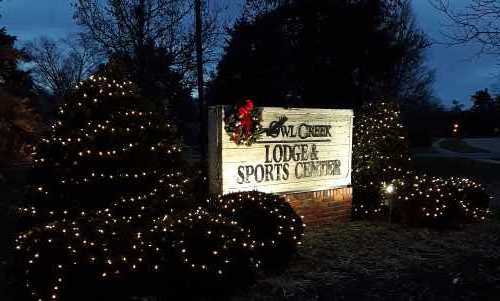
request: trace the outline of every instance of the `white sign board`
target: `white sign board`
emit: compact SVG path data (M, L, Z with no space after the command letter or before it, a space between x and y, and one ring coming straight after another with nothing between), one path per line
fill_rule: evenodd
M211 193L224 194L233 192L254 190L271 193L301 192L325 190L351 185L351 174L353 115L353 110L313 109L284 108L266 107L262 108L261 127L274 130L265 132L256 142L249 146L236 144L230 140L230 135L225 131L224 116L225 110L223 105L209 108L209 181ZM279 123L279 127L272 127L280 120L286 119L285 123Z

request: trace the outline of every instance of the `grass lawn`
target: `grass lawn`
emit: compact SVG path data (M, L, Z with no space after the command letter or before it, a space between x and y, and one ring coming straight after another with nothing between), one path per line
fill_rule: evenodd
M353 222L347 224L326 227L307 232L304 244L288 269L277 275L264 275L245 293L233 298L237 300L497 300L500 295L500 224L496 222L478 225L470 225L461 230L442 232L402 227L398 225L364 222Z
M445 139L438 144L441 148L455 152L462 153L488 153L489 151L480 148L474 147L461 140L453 139Z

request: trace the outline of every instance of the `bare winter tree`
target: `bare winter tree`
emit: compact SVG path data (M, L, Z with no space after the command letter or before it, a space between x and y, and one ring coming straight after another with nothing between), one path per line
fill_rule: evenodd
M91 50L87 45L83 45L81 41L67 39L57 41L46 37L42 37L30 42L26 44L25 48L29 61L32 66L32 74L36 85L40 88L48 90L56 97L61 97L77 83L87 77L93 71L100 60Z
M125 54L136 59L137 63L141 65L143 49L146 45L153 45L159 48L166 49L173 60L173 65L177 71L185 75L190 71L195 70L195 43L193 11L194 13L194 1L178 0L76 0L74 18L85 30L83 35L85 39L93 41L99 50L109 56L116 54ZM203 39L204 59L209 60L214 53L213 48L218 36L217 14L210 10L209 6L205 6Z
M465 6L457 7L457 2L449 0L428 0L434 7L445 15L451 24L449 30L444 33L448 39L449 44L459 45L472 42L478 43L481 47L480 52L488 54L500 54L500 1L494 0L469 0Z
M394 67L396 68L395 76L392 80L394 90L399 92L398 98L402 100L403 108L417 110L429 105L429 102L432 98L432 86L434 82L434 71L429 69L425 64L426 58L425 59L426 51L431 45L425 33L419 29L417 22L413 13L410 0L399 0L395 1L387 1L391 8L393 15L389 18L388 26L392 27L395 34L395 39L400 47L402 54L400 63Z

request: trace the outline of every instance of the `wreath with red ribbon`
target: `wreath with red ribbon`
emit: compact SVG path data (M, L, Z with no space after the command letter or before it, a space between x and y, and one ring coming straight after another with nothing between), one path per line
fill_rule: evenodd
M262 132L261 119L262 121L262 113L261 109L256 108L252 100L249 99L228 109L225 113L225 117L224 119L226 132L230 135L230 140L239 145L243 144L249 146L261 136Z

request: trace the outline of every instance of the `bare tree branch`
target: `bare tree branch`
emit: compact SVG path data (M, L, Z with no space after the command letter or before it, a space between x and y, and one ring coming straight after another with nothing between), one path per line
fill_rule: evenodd
M74 0L75 11L74 18L85 30L83 35L85 40L93 42L99 52L109 56L115 54L125 54L140 60L141 47L148 45L166 49L173 60L173 68L187 78L191 78L194 70L194 34L193 1L189 0ZM204 31L203 36L204 60L208 63L212 62L220 54L216 51L222 40L222 31L220 27L218 9L213 3L209 4L205 3L204 10Z
M442 33L446 39L446 43L450 45L460 45L474 42L480 44L480 49L479 54L483 53L488 54L500 54L500 1L496 0L470 0L468 4L460 8L452 5L453 2L449 0L428 0L431 5L445 16L449 22L448 30Z
M31 71L36 85L50 91L57 97L61 97L77 83L89 75L95 68L101 59L93 53L88 45L82 44L83 41L68 38L57 41L46 37L42 37L26 44L25 49L32 67Z

